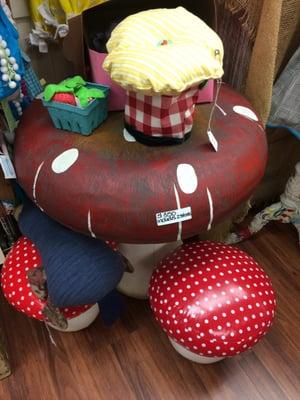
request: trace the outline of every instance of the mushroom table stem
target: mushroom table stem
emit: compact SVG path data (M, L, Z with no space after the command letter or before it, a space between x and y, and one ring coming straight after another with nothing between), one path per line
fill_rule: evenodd
M202 364L209 364L217 362L222 360L226 357L209 357L198 355L192 352L184 347L180 345L175 341L169 337L169 340L175 350L182 356L190 361Z
M144 299L148 298L148 290L150 279L154 269L160 260L182 243L180 240L176 242L153 244L130 244L120 243L118 246L119 251L129 262L132 266L134 270L130 272L125 272L118 286L118 289L121 293L134 298L140 299Z

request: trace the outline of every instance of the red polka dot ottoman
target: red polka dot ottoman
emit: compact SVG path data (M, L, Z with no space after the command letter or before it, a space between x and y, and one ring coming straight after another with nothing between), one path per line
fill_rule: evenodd
M74 332L85 328L91 324L99 314L99 309L98 304L64 308L54 308L49 301L46 288L46 277L44 273L41 257L35 245L30 240L25 237L21 237L15 244L7 256L1 272L1 284L4 295L6 299L14 308L30 317L43 321L55 329L67 332Z
M162 260L152 276L149 291L151 308L158 323L167 334L174 348L182 355L190 360L202 363L213 363L226 357L230 357L250 349L268 332L274 318L276 301L271 281L264 271L251 256L236 248L219 243L207 242L191 242L178 247L175 251Z

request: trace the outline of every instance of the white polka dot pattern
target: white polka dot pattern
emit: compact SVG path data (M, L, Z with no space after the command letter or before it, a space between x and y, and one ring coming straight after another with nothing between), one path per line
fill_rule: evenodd
M14 245L5 260L1 273L1 284L3 293L8 302L19 311L29 316L39 320L44 320L44 316L42 312L45 306L46 302L38 298L32 291L31 286L28 280L28 272L31 270L42 266L42 259L35 245L26 237L21 237ZM65 318L70 319L78 316L89 309L93 305L85 305L76 307L62 308L60 310L65 317Z
M150 304L156 319L166 333L173 339L189 350L200 355L216 357L231 356L238 354L252 347L268 330L274 318L276 301L275 296L270 279L253 258L237 248L220 243L206 242L186 243L177 249L162 261L152 275L149 292Z

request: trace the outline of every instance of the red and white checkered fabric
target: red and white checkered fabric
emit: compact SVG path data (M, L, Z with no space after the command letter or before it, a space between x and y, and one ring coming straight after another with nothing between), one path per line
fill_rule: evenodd
M195 87L183 92L176 96L149 96L134 92L127 92L125 111L125 122L135 130L148 136L178 138L183 138L185 134L189 133L192 129L194 112L197 101L199 88Z

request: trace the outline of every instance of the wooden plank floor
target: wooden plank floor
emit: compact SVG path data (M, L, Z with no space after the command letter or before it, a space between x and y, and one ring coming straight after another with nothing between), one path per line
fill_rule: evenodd
M300 254L296 233L291 226L274 224L241 246L256 258L270 275L277 293L278 309L275 322L269 334L252 351L213 365L200 365L189 362L173 351L166 337L154 322L147 302L128 299L128 311L123 320L110 329L103 327L99 318L88 330L74 334L61 333L52 331L57 347L51 343L45 326L16 312L1 298L0 307L1 322L7 338L13 373L8 379L0 382L0 400L131 400L135 399L174 400L208 399L219 400L254 400L258 399L273 400L298 400L300 396L300 280Z

